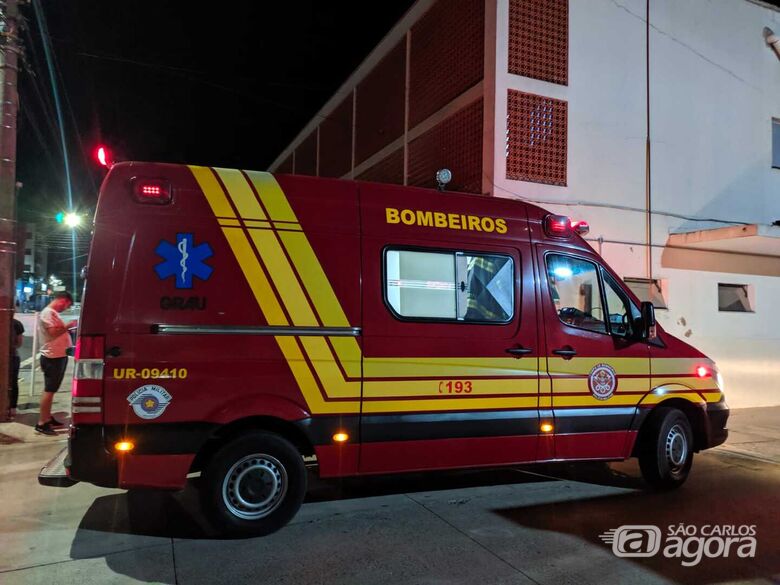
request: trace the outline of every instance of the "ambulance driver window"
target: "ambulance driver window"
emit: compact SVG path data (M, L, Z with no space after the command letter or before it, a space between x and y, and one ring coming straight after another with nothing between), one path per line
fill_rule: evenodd
M550 291L556 310L561 321L568 325L602 333L607 332L601 300L597 267L591 262L577 258L555 254L551 254L546 256L548 280L550 287Z
M514 311L514 285L513 264L511 258L497 255L480 255L457 252L427 252L404 250L387 250L385 264L385 292L388 303L399 317L453 320L468 322L506 322L512 319Z

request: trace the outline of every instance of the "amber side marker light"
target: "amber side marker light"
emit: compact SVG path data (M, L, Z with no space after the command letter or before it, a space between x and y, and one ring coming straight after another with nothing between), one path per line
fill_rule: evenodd
M544 433L548 433L553 431L554 426L550 423L542 423L540 426L540 430Z
M339 433L334 434L332 438L334 442L341 443L346 442L349 438L348 434L341 432L337 432Z
M114 447L115 451L124 453L132 451L134 448L134 443L129 441L121 441L116 443L115 443Z

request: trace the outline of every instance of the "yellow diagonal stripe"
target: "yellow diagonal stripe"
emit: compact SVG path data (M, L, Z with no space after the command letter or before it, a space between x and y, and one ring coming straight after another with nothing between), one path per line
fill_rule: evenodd
M219 176L234 204L240 217L245 220L266 220L266 216L251 188L247 182L244 176L239 170L230 169L214 168L215 171Z
M283 326L290 325L283 311L274 294L269 282L254 253L250 244L241 228L223 228L223 232L240 266L249 285L268 324Z
M250 230L250 234L264 263L295 326L318 326L317 320L280 245L274 233L267 230Z
M235 214L219 183L210 168L191 165L189 167L197 181L209 204L214 214L218 217L227 217L234 218Z
M298 220L289 204L281 188L275 178L270 173L253 171L245 171L250 180L254 186L266 210L273 221L298 222Z
M292 260L304 286L312 299L324 327L346 327L350 325L344 312L309 242L304 233L290 232L280 232L279 236Z

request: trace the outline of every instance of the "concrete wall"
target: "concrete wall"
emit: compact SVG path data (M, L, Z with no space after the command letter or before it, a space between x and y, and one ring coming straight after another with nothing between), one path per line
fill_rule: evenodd
M664 248L670 233L721 227L728 224L705 220L769 224L780 217L780 170L771 168L771 118L780 116L780 61L765 44L762 34L764 26L780 31L780 12L746 0L650 0L649 71L647 64L647 6L644 0L569 1L569 84L565 86L507 74L508 0L495 0L496 40L494 163L494 195L534 200L551 210L589 221L594 245L621 276L664 278L669 309L658 311L659 320L668 331L692 343L718 361L724 374L728 400L734 407L780 404L780 312L772 306L780 300L780 257L771 262L777 269L759 269L751 256L723 256L725 262L744 266L743 272L701 270L701 252L689 252L683 261L671 261ZM568 185L561 187L505 179L506 97L509 88L568 101ZM755 292L755 313L719 313L716 288L719 282L753 285ZM648 74L651 200L647 200Z

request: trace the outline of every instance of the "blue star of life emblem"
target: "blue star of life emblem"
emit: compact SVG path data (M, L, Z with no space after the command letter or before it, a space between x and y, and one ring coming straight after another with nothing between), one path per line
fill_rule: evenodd
M194 235L190 233L177 233L176 238L176 245L164 240L159 243L154 251L165 260L153 268L160 279L165 279L175 275L175 288L180 289L191 289L193 285L193 276L206 281L211 275L214 269L204 261L213 255L213 251L210 245L204 242L196 246L194 244Z

